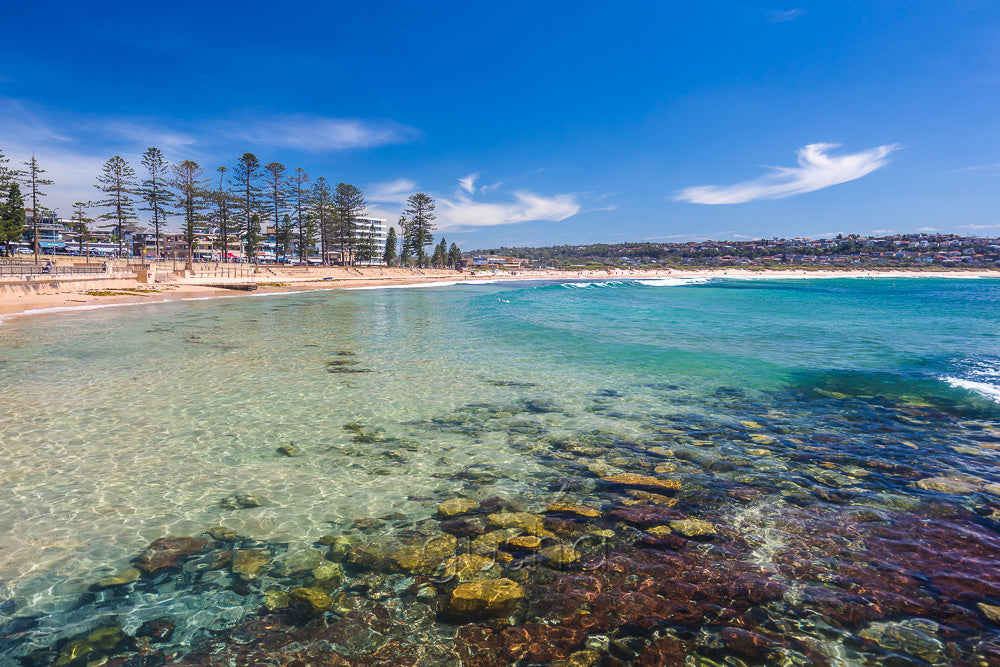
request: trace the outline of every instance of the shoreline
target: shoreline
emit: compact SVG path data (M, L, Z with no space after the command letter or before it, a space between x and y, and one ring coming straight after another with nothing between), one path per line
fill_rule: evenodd
M644 270L580 271L544 270L491 274L461 273L446 269L411 269L361 268L312 269L309 276L264 276L236 282L257 282L259 287L252 291L240 291L202 284L216 280L189 278L177 282L147 283L127 278L101 280L100 286L63 285L35 282L0 284L0 326L13 318L106 307L201 299L269 295L295 292L345 289L435 286L445 282L466 284L546 280L594 280L598 281L668 279L692 280L720 278L795 279L860 278L911 278L1000 279L1000 271L966 270L941 271L832 269L828 270L777 270L757 271L742 269ZM17 294L2 287L24 288L25 293Z

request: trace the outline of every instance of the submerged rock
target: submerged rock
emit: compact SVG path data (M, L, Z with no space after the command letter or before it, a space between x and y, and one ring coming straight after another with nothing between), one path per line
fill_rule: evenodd
M526 512L502 512L488 515L487 520L488 524L497 528L505 529L513 528L523 532L541 537L550 537L555 535L544 528L544 517Z
M239 493L229 497L224 498L220 500L220 505L227 509L247 509L261 506L264 503L260 497L252 494Z
M453 498L440 504L437 511L440 516L445 517L449 517L470 512L478 508L479 504L475 501L467 498Z
M532 535L522 535L505 539L498 544L500 548L511 551L538 551L542 546L543 542L540 537Z
M318 549L295 549L287 551L275 559L273 569L276 576L283 577L289 577L304 572L312 570L320 565L323 560L323 553Z
M578 505L566 503L550 503L546 510L546 512L575 514L584 517L595 518L601 516L601 512L594 508L582 505Z
M237 553L232 565L232 571L245 581L251 581L259 577L263 570L272 560L270 554L262 550L256 549L246 549Z
M675 520L669 522L670 527L675 531L687 537L694 537L715 534L716 532L715 526L711 523L703 520L690 519Z
M497 579L500 575L500 566L491 559L473 554L461 554L445 561L442 565L440 579L444 581L456 581L460 583L466 583L486 579Z
M969 480L956 477L946 476L940 476L922 479L912 483L916 487L925 490L956 494L967 494L975 492L978 488L978 485Z
M416 534L417 535L390 536L371 542L362 543L352 548L347 556L347 561L360 566L384 572L405 572L413 574L431 574L443 560L452 555L458 546L458 540L453 535L445 534L428 535Z
M137 637L147 637L151 643L157 643L168 642L171 638L175 629L175 623L165 618L161 618L145 622L139 628L136 633Z
M605 483L628 486L657 488L675 490L680 488L681 484L676 480L672 480L660 479L655 477L640 475L632 473L623 473L600 478Z
M306 606L305 610L309 616L324 612L332 606L333 600L324 590L316 588L299 587L289 591L288 596L294 605L295 601L303 602Z
M580 560L581 554L571 547L564 545L556 545L551 547L543 548L539 553L547 562L560 567L574 563Z
M119 626L115 625L96 629L89 633L84 638L73 641L64 646L52 664L52 667L85 667L102 664L121 647L125 645L128 638Z
M526 595L525 589L519 584L507 578L500 578L461 584L452 591L446 601L444 609L446 616L461 620L479 620L487 618L505 616L511 613Z
M209 544L208 540L191 537L182 537L168 536L154 541L135 561L135 567L147 574L152 574L163 570L179 568L182 560L191 554L200 551Z
M140 578L141 572L135 568L128 568L115 575L103 578L98 581L97 586L101 588L107 588L134 582Z
M289 443L289 444L278 447L277 450L280 453L286 456L291 457L297 456L301 453L298 447L296 447L293 443Z

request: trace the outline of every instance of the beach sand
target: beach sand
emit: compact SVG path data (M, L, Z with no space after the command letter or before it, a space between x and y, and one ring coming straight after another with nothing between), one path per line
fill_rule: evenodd
M915 270L856 270L848 269L806 270L789 268L784 270L753 270L730 268L679 270L614 270L610 271L534 270L511 272L461 272L444 269L412 269L373 267L335 268L312 268L307 271L242 279L184 278L171 277L171 282L146 284L131 277L104 277L70 281L46 276L27 281L0 281L0 317L58 312L60 310L103 305L140 303L311 290L430 284L459 281L469 283L498 281L545 280L674 279L738 278L809 278L886 277L1000 278L1000 271L970 270L921 271ZM256 291L242 291L217 287L222 283L242 283L257 282L259 286Z

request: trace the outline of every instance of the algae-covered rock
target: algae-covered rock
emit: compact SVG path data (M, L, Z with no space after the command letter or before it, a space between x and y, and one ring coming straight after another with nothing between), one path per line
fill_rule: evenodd
M371 542L361 543L351 549L347 557L348 562L367 568L385 572L405 572L413 574L430 574L444 559L453 554L458 545L458 539L449 534L417 535L399 537L391 536Z
M274 559L274 563L273 570L274 574L280 577L289 577L299 573L309 571L319 566L323 559L324 554L320 551L316 549L306 548L308 549L293 549L286 552Z
M658 505L666 507L672 507L677 504L678 500L674 498L660 494L653 493L634 489L630 489L626 492L634 498L636 503L642 503Z
M660 474L674 472L678 471L678 467L676 464L669 462L663 462L656 465L654 469L654 473Z
M272 560L270 554L262 550L256 549L249 549L237 552L232 565L232 571L245 581L251 581L259 577L263 570Z
M682 519L669 522L670 527L676 532L688 537L694 537L714 534L716 531L714 525L707 521L696 519Z
M246 509L258 507L263 504L263 500L259 496L252 494L240 493L233 496L226 497L220 500L220 505L227 509Z
M441 503L438 507L438 514L443 517L449 517L469 512L477 509L479 505L476 501L466 498L454 498Z
M453 554L458 545L458 540L453 535L443 534L429 538L418 544L411 545L399 550L393 557L401 571L413 574L430 574L444 559Z
M544 518L539 515L526 512L504 512L487 515L487 523L494 527L504 529L513 528L525 533L541 537L554 536L554 534L544 528Z
M920 489L955 494L967 494L975 492L979 488L977 484L969 480L956 477L944 476L940 476L922 479L912 484Z
M308 607L309 613L316 614L323 612L330 608L333 603L333 599L324 590L316 588L301 587L290 590L288 595L291 600L304 602Z
M673 534L673 530L669 526L663 525L658 526L652 526L645 529L645 533L646 532L656 537L662 538Z
M200 551L208 545L208 541L200 538L167 536L154 541L135 561L135 566L144 573L151 574L162 570L178 568L182 560L191 554Z
M237 532L224 526L214 526L209 528L205 531L209 536L216 540L231 540L237 538Z
M342 562L347 556L356 543L356 541L342 535L334 538L331 540L326 556L327 559L333 562Z
M667 457L671 457L675 455L675 451L673 449L669 449L662 447L658 446L654 446L647 449L646 451L652 454L659 456Z
M96 629L92 631L83 638L70 642L61 650L53 663L51 667L86 667L91 664L100 665L126 643L127 637L119 626L114 625Z
M456 581L460 583L466 583L486 579L494 579L499 577L501 568L494 560L474 554L461 554L445 561L440 568L440 579L447 581Z
M607 476L600 478L606 483L626 486L647 487L674 490L679 489L681 486L677 480L663 479L631 473L624 473L620 474Z
M602 658L602 653L596 650L587 649L585 650L574 652L565 659L552 663L556 667L593 667L599 663Z
M564 545L555 545L555 546L543 548L539 553L548 563L558 566L565 566L576 562L581 559L581 554L571 547Z
M297 447L292 443L288 443L290 444L279 446L277 449L278 452L286 456L291 457L297 456L301 453L298 447Z
M504 539L497 545L502 549L514 551L538 551L542 546L543 542L540 537L532 535L523 535Z
M462 584L456 587L447 598L444 609L445 615L462 620L478 620L488 618L505 616L511 613L526 595L525 589L519 584L507 578L484 580Z
M584 517L593 518L601 516L601 512L594 508L588 506L565 503L552 503L547 506L546 512L574 514Z
M311 574L318 584L325 588L329 588L331 583L339 582L343 576L343 567L338 563L325 561L319 564L318 566L311 570Z
M135 568L128 568L115 575L103 578L98 581L97 586L101 588L106 588L125 584L133 582L140 578L141 572Z
M977 606L984 616L994 623L1000 624L1000 606L990 605L982 602L978 602Z
M291 602L291 597L284 591L273 589L264 592L264 605L267 610L272 612L287 607Z

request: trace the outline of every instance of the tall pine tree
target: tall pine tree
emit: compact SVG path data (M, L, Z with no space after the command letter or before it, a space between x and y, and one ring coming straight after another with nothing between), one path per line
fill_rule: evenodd
M417 257L417 267L426 266L426 259L425 248L433 244L433 238L431 231L436 228L433 222L437 217L433 212L435 208L434 200L424 193L416 193L408 198L404 214L407 218L407 235L410 247Z
M325 177L318 177L313 186L310 199L311 215L319 235L321 260L324 266L327 262L330 242L333 237L331 226L335 218L335 212L333 206L333 194Z
M260 218L257 212L260 206L261 191L260 182L262 175L260 162L254 154L246 152L238 160L230 183L234 188L237 210L242 224L242 230L245 235L248 261L257 262L257 246L261 238Z
M219 239L222 259L224 263L229 261L229 246L233 237L238 241L241 225L235 215L235 209L238 203L231 190L226 187L225 180L225 175L228 170L226 166L220 166L215 169L219 174L219 183L217 189L206 193L206 197L211 201L213 208L211 215L211 220L217 227L219 231Z
M23 237L26 221L24 202L19 185L15 180L9 178L4 192L2 192L3 199L0 203L0 240L5 246L7 255L11 255L10 242L18 241Z
M127 223L135 220L134 200L132 196L136 187L136 177L135 172L124 159L116 155L108 160L103 166L101 175L97 177L98 183L93 186L101 192L104 198L94 204L96 207L110 209L98 217L109 222L104 228L114 228L117 241L119 258L123 253L123 228Z
M78 251L81 256L84 254L84 245L86 242L87 248L86 256L89 263L90 256L89 247L89 239L90 231L89 226L94 220L86 216L89 203L77 201L73 205L73 229L78 235Z
M268 173L264 199L264 203L272 219L275 238L275 262L279 263L281 255L281 247L285 246L287 256L287 248L289 241L281 231L282 223L281 215L285 213L287 200L286 185L283 179L286 168L283 164L276 162L266 164L264 168Z
M27 169L19 173L19 181L28 188L28 196L32 204L31 225L32 229L35 264L39 264L39 248L38 221L41 214L40 208L42 198L47 195L41 190L42 186L52 185L53 181L42 176L46 172L39 165L33 153L31 159L23 163Z
M352 265L354 258L354 250L357 233L357 226L358 218L363 215L367 204L363 192L353 185L338 182L334 196L334 203L337 213L338 224L337 235L341 250L341 260L346 265Z
M411 243L411 237L408 230L408 221L404 215L401 215L397 224L399 225L401 238L400 266L410 266L412 261L413 249Z
M198 163L190 160L185 160L173 166L174 177L171 184L176 191L176 212L182 216L182 231L187 247L186 270L193 271L193 251L196 241L198 231L204 220L202 212L206 209L204 185L209 181L203 177L203 170Z
M168 207L172 198L168 185L169 176L167 163L160 149L149 146L142 156L141 161L146 170L147 177L143 179L137 191L145 204L140 210L150 212L154 235L155 253L156 259L160 258L161 227L165 226L169 211Z
M298 229L298 241L299 260L304 262L308 255L311 242L307 228L310 224L310 216L308 215L309 193L307 185L310 180L309 175L299 166L293 172L286 183L288 200L292 210L292 217Z
M390 226L387 235L385 249L383 254L382 261L387 267L392 265L396 258L397 246L398 241L396 232L394 227Z

